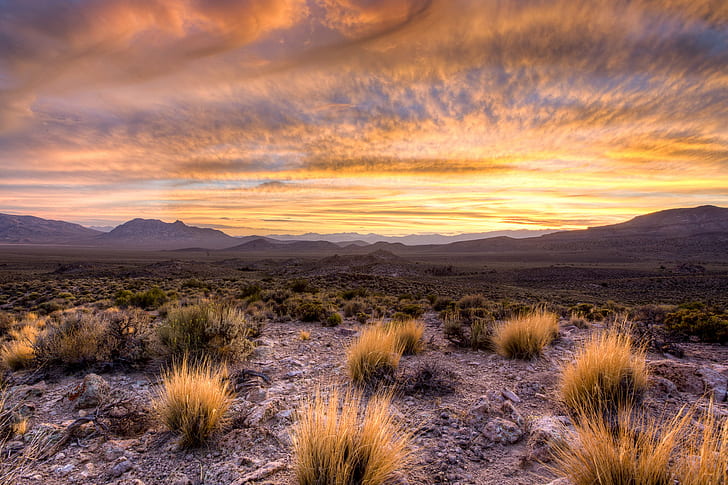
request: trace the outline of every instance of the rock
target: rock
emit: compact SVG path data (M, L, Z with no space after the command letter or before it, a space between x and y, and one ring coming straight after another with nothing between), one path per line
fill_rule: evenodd
M253 403L259 403L265 401L268 397L268 393L266 389L256 388L248 392L246 396L246 400Z
M102 445L101 453L100 453L102 457L105 461L110 462L117 460L125 454L125 450L119 446L115 443L110 441Z
M232 485L241 485L260 480L286 468L286 464L281 461L275 461L267 464L258 469L248 473L231 484Z
M508 389L503 389L501 392L502 396L507 399L517 404L521 402L521 399L512 391Z
M701 367L695 373L702 378L705 387L705 391L712 393L712 397L716 403L720 403L726 400L726 396L728 392L728 378L719 372L709 367Z
M564 422L568 422L568 418L562 417L545 416L537 419L530 424L531 431L528 439L529 453L528 458L540 462L547 462L551 461L554 452L558 447L565 446L569 440L569 432Z
M502 416L516 423L520 427L524 427L525 421L519 411L515 407L511 401L504 401L501 406L500 409Z
M123 460L112 467L110 473L114 477L119 477L133 468L133 464L128 460Z
M184 474L180 473L174 473L170 478L170 482L168 482L172 485L193 485L193 483L191 479Z
M668 397L672 397L676 396L678 391L677 386L673 382L666 378L660 376L652 375L650 377L650 383L653 390L657 392L661 396Z
M696 374L697 366L693 364L664 359L650 362L650 369L653 375L663 377L674 383L680 392L685 392L697 395L701 395L704 391L704 385L702 379Z
M484 437L491 442L503 444L513 444L520 440L523 435L523 431L519 428L517 424L511 421L501 418L492 418L485 426L483 430Z
M75 465L71 463L58 467L54 469L53 473L61 477L64 477L71 473L74 469Z
M76 409L85 409L99 406L107 397L109 393L110 387L106 380L96 374L91 373L85 376L81 384L78 389L74 389L73 395L78 394L75 406Z

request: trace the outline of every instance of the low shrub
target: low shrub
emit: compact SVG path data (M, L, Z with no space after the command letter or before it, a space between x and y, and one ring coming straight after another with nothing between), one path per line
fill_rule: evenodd
M616 326L607 331L593 334L576 354L575 361L564 368L561 379L561 399L575 415L613 413L621 409L628 408L640 401L648 385L648 375L644 349L634 346L630 333Z
M495 327L495 320L491 317L477 318L470 324L470 347L475 350L483 350L490 349L492 346L491 340Z
M229 304L221 302L205 302L194 305L170 309L165 322L158 328L160 338L173 355L180 356L186 354L197 356L205 356L216 359L241 359L249 355L255 347L251 339L260 335L260 323L249 321L243 311Z
M371 386L385 382L392 382L401 357L402 350L399 346L395 333L385 329L381 324L373 327L365 328L357 339L352 343L347 352L347 367L348 373L353 382L358 385Z
M353 392L346 393L341 399L338 391L334 390L325 397L319 392L304 402L297 412L298 418L292 432L295 476L300 485L381 485L394 482L412 461L409 445L412 438L395 420L390 411L390 396L377 394L364 405L361 394Z
M296 317L303 322L324 322L328 316L328 313L321 302L317 301L303 301L296 309Z
M509 358L529 359L541 355L543 350L558 334L558 320L555 314L541 310L508 320L496 327L493 332L492 341L494 348L499 355Z
M36 340L34 347L35 354L39 362L61 364L73 367L112 361L133 364L148 359L150 350L151 334L149 329L150 319L148 315L138 310L128 310L110 309L100 312L93 312L86 310L75 310L54 314Z
M146 291L133 293L129 290L120 290L115 297L115 304L120 307L124 308L134 306L139 308L151 310L159 307L168 301L168 295L162 289L157 286L154 286Z
M672 332L696 337L705 342L725 343L728 342L728 313L708 308L700 304L693 303L692 305L683 305L673 312L667 313L664 317L664 323L667 329Z
M179 433L181 437L180 444L185 447L197 446L208 440L211 434L224 424L226 414L232 402L232 394L227 381L227 372L225 368L216 366L206 359L193 364L185 357L162 375L162 385L153 402L153 407L163 423L169 430Z
M341 315L335 312L333 312L328 316L324 322L323 321L324 326L330 327L334 327L340 325L343 321Z

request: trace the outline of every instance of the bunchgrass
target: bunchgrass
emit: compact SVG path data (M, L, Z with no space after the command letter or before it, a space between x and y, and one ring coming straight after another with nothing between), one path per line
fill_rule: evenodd
M529 314L513 318L496 327L491 340L494 348L498 354L508 358L529 359L540 356L546 346L555 339L558 334L558 317L554 314L541 309Z
M181 437L180 444L184 447L198 446L208 440L210 436L224 424L226 413L232 403L232 394L226 379L227 373L225 366L219 366L206 359L195 363L184 356L181 361L162 374L162 385L154 401L153 406L163 423L170 430L179 433Z
M574 415L614 413L621 408L628 408L640 401L648 385L648 374L644 348L635 346L629 332L619 327L614 327L606 331L592 334L576 355L575 361L564 368L561 379L561 398Z
M424 334L425 327L421 320L413 318L407 318L406 320L394 321L387 325L387 329L395 334L397 345L401 350L403 355L414 355L420 353L424 347L422 339Z
M364 404L361 392L349 391L342 396L336 389L324 396L320 391L303 402L297 413L297 421L293 428L292 435L295 475L300 485L380 485L392 482L411 463L410 436L394 418L390 412L390 394L375 394Z
M722 422L716 416L714 407L712 403L707 410L699 417L683 448L676 466L678 480L681 485L711 485L716 484L723 485L728 484L728 419L723 418Z
M674 476L671 466L674 455L679 448L689 421L689 415L681 413L666 422L662 422L652 418L637 418L631 410L621 410L619 417L614 421L592 414L582 416L575 424L577 436L569 446L564 445L556 448L556 462L555 469L558 473L567 477L575 485L670 485L674 483Z
M363 329L359 337L352 343L347 352L347 371L354 384L368 386L393 381L395 372L399 364L402 352L398 339L395 333L381 325Z
M5 368L12 370L18 370L29 367L35 359L35 344L40 332L39 327L33 324L26 324L19 328L11 330L8 333L10 340L5 343L0 351L0 360Z

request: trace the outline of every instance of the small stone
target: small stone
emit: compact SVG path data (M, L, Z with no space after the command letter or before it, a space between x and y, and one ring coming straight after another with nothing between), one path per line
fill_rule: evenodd
M486 439L494 443L507 444L513 444L520 440L523 435L523 431L519 428L517 424L502 418L494 418L487 423L483 430L483 434Z
M115 477L119 477L133 468L133 464L127 460L125 460L118 463L112 467L111 471L111 475Z
M529 451L528 459L543 462L549 462L553 458L553 454L555 450L567 444L569 439L569 433L564 423L569 418L563 417L546 416L537 419L531 423L531 431L528 439Z
M247 400L253 403L259 403L264 401L268 398L268 393L266 389L258 388L256 389L250 390L246 396Z
M70 463L63 466L54 469L54 474L55 474L61 477L65 477L66 476L74 470L75 466L75 465Z
M512 391L508 389L504 389L500 392L505 398L517 404L521 402L521 399Z
M78 397L75 405L76 409L84 409L99 406L109 394L110 387L106 380L96 374L91 373L85 376L79 390L81 392Z

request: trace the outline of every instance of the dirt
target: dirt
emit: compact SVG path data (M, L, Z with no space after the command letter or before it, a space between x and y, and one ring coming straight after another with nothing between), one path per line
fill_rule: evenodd
M75 428L75 433L49 457L30 464L18 484L135 484L193 484L220 485L250 483L295 484L289 435L299 401L318 389L349 385L344 366L346 347L358 334L360 327L350 319L332 329L313 323L269 321L250 360L231 367L231 377L239 388L227 425L204 448L180 450L176 436L163 428L151 411L150 403L158 385L162 362L153 362L144 369L135 371L113 368L99 374L109 384L110 392L99 408L75 409L86 371L70 375L24 371L12 375L12 403L25 403L31 426L24 441L16 439L8 449L18 452L29 442L34 430L50 430L60 436L80 418L99 417ZM431 311L424 316L426 349L419 355L402 357L391 410L413 434L414 463L399 482L403 484L546 484L557 477L533 455L532 424L541 418L567 415L558 398L559 374L563 364L572 360L575 348L594 328L579 329L562 320L559 338L537 359L531 361L509 360L489 352L458 348L443 338L442 321ZM648 356L655 370L651 388L643 405L651 412L670 414L685 404L708 402L700 396L720 383L720 375L728 383L728 346L685 343L683 359L653 353ZM716 403L717 412L728 415L728 403ZM252 370L268 376L270 383L243 371ZM416 378L423 368L435 373L424 380ZM310 340L300 340L301 330L310 332ZM714 372L711 380L703 376L706 368Z

